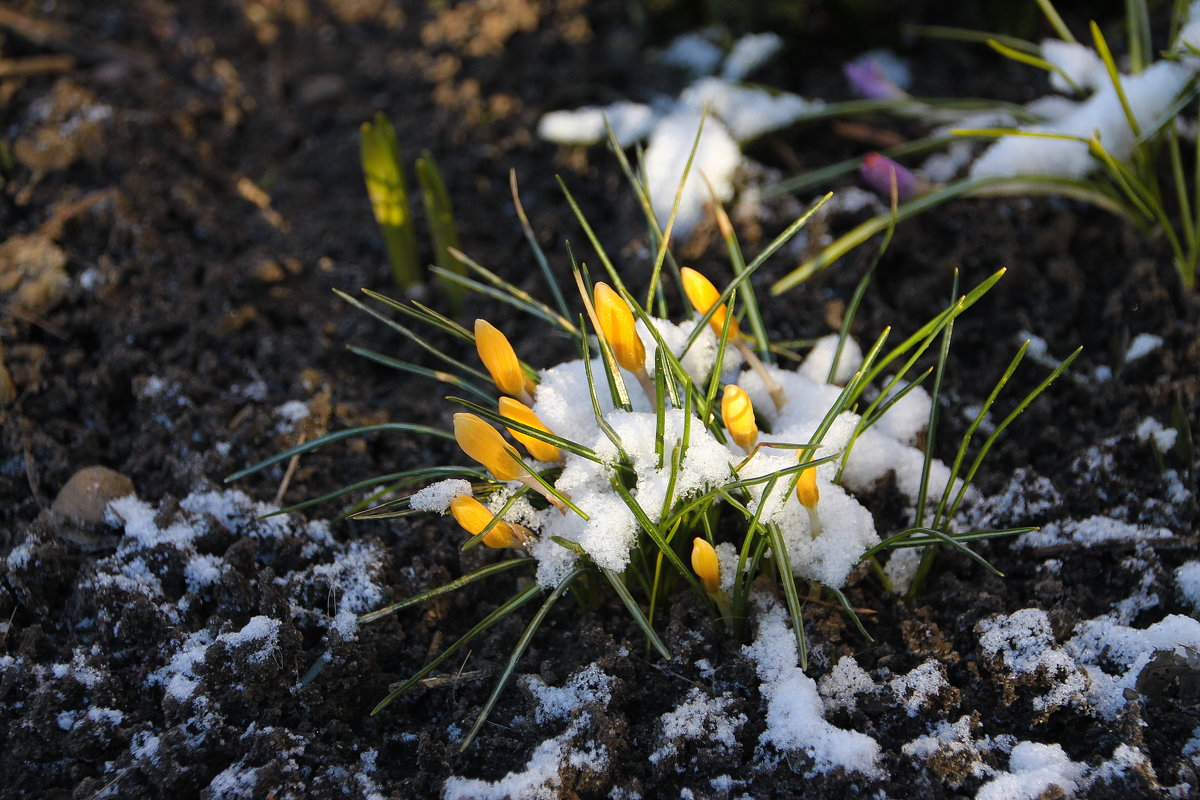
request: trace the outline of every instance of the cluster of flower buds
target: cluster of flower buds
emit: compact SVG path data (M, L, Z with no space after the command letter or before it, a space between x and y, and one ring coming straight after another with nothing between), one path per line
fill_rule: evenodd
M499 391L505 394L499 401L499 414L506 419L546 433L552 433L529 406L533 401L535 385L525 373L508 339L499 329L482 319L476 319L474 331L478 353ZM454 415L454 436L461 449L500 480L521 482L543 495L552 504L565 512L564 503L532 476L520 461L516 451L491 424L474 414L463 412ZM508 431L521 443L535 460L545 462L561 462L562 454L558 447L519 429L508 427Z

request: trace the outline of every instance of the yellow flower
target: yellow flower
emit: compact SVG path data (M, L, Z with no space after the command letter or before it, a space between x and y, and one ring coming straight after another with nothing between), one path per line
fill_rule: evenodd
M686 294L694 309L701 315L705 314L719 299L720 293L710 281L700 273L690 268L684 267L681 271L682 282ZM721 304L710 319L710 325L719 337L726 320L727 308L725 304ZM739 335L739 327L736 319L731 319L729 325L729 339L736 339Z
M725 387L722 398L721 414L727 429L737 445L749 454L756 442L758 433L752 402L747 393L738 385L730 384Z
M819 501L819 491L817 485L817 471L815 467L808 467L801 472L796 487L797 496L801 504L811 510L815 509Z
M619 366L634 373L640 373L645 371L645 347L636 331L634 317L627 303L618 293L605 283L597 282L594 286L593 295L594 305L602 335L611 347Z
M530 408L521 402L508 397L501 397L499 401L499 413L506 418L549 433L550 431ZM525 446L531 456L539 461L548 462L557 462L561 457L559 447L512 428L506 428L510 433Z
M467 455L481 464L497 478L503 481L518 480L526 475L526 471L509 451L509 447L499 432L484 420L473 414L462 412L454 414L454 432L455 438L460 447Z
M458 495L451 500L450 509L455 520L471 535L476 535L482 531L492 522L494 515L481 503L470 495ZM509 523L503 520L498 520L484 538L483 543L487 546L496 549L521 546L531 533L522 526Z
M696 537L693 543L691 562L693 569L698 576L707 593L714 594L721 590L720 568L719 561L715 550L709 542L702 538Z
M477 350L480 358L490 374L497 388L503 393L516 396L532 395L532 384L523 371L513 348L505 335L498 329L483 319L476 319L474 329Z

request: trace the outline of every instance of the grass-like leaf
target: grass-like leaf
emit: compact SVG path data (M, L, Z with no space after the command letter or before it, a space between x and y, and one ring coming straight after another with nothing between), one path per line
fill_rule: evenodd
M421 192L432 242L435 263L445 273L465 274L465 268L454 254L460 247L457 226L450 198L442 175L430 153L426 152L415 161L415 168ZM460 311L465 298L463 287L442 278L442 288L455 312Z
M573 571L552 591L524 630L492 692L460 747L460 751L464 751L468 747L491 712L515 670L517 664L551 609L576 579L587 571L581 568ZM540 591L540 587L535 584L529 590Z
M481 633L486 631L527 603L541 593L541 587L535 583L520 591L483 619L402 684L388 693L371 711L372 716L376 715L402 694L412 687L444 661Z
M671 659L670 654L666 646L655 631L619 575L609 569L601 567L600 571L608 581L639 627L647 638L649 644L653 646L664 659Z
M359 616L358 620L360 624L371 622L411 606L418 605L434 598L457 590L477 581L502 573L523 565L534 565L537 561L531 557L501 560L449 582L404 600Z
M331 443L345 439L378 432L401 432L434 436L445 439L454 440L453 434L444 430L422 425L403 423L383 423L340 430L306 442L227 476L223 481L227 483L235 481L289 459L293 456L309 452Z
M422 273L416 247L415 229L405 183L404 168L394 128L382 111L371 122L362 124L360 131L360 159L374 215L384 240L395 280L402 290L420 282Z

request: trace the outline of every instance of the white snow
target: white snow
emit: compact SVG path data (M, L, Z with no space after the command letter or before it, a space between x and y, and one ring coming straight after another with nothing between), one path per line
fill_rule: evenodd
M574 561L570 553L549 539L554 536L580 543L597 565L622 573L628 564L631 551L637 544L640 527L633 512L612 487L610 475L620 456L614 444L602 433L589 444L602 460L603 464L570 454L555 485L589 516L586 520L574 513L549 509L540 515L541 542L532 548L533 555L539 559L538 582L547 587L558 585ZM604 415L619 439L636 477L632 498L652 522L657 522L662 514L671 471L668 454L660 467L655 449L657 419L653 413L614 411ZM672 497L676 500L729 481L733 455L694 420L688 445L675 478ZM664 413L664 453L670 454L682 439L685 423L683 410L671 409Z
M229 568L225 561L217 556L209 554L196 554L190 558L184 569L184 575L188 593L193 594L205 587L218 583L223 575Z
M1009 772L1001 773L982 786L976 795L976 800L1035 800L1053 787L1057 787L1069 796L1074 794L1086 770L1086 765L1070 760L1060 745L1056 744L1049 745L1025 741L1014 746L1010 755Z
M877 686L867 673L861 668L856 660L850 656L843 656L834 666L832 670L818 681L818 687L824 706L827 711L843 708L852 710L857 705L857 695L875 691Z
M219 800L252 800L260 795L258 790L259 784L259 768L249 767L243 759L226 768L213 779L207 788L206 796Z
M606 115L622 148L647 138L644 179L656 218L665 229L690 152L700 130L701 119L708 114L675 220L674 237L684 240L704 216L704 206L712 200L704 178L710 182L719 201L726 202L733 198L733 176L743 159L738 143L788 125L802 115L820 106L820 101L809 101L787 92L773 92L739 83L753 70L770 58L783 43L774 33L745 35L735 42L724 63L719 77L710 77L722 60L721 50L704 35L693 34L677 38L662 55L664 62L685 68L696 79L675 98L656 98L652 104L623 101L603 106L590 106L570 111L551 111L538 123L539 136L563 144L595 144L605 139L604 122Z
M1200 621L1180 615L1170 615L1145 629L1137 629L1116 623L1110 618L1101 617L1081 623L1063 649L1085 668L1093 684L1088 698L1100 715L1113 720L1126 703L1126 691L1135 691L1138 677L1157 651L1174 651L1182 656L1189 650L1200 651ZM1107 665L1117 673L1112 675L1101 666Z
M1193 560L1185 563L1174 571L1174 576L1177 588L1181 597L1191 606L1194 611L1200 612L1200 561Z
M976 737L974 730L977 724L970 715L965 715L953 723L941 721L932 726L929 734L918 738L902 746L901 753L919 763L927 761L936 755L960 765L971 777L980 778L990 775L993 771L984 760L984 754L994 748L1000 750L1011 749L1010 737L1001 737L1000 741L994 741L989 737Z
M1164 427L1160 422L1152 417L1145 417L1137 428L1135 434L1139 441L1148 442L1153 442L1154 448L1160 453L1166 453L1174 447L1179 433L1177 429Z
M1043 123L1022 128L1029 131L1061 134L1088 140L1096 133L1105 148L1119 161L1127 160L1133 149L1135 138L1115 88L1095 53L1078 45L1046 42L1042 46L1043 56L1062 67L1080 85L1094 90L1090 97L1059 116ZM1099 162L1090 155L1087 142L1013 135L1004 137L989 147L971 167L971 177L976 178L1038 174L1082 178L1097 168ZM1140 130L1144 131L1166 111L1200 68L1200 61L1190 56L1177 60L1158 60L1136 75L1122 75L1119 79L1131 112ZM1200 24L1198 20L1185 28L1180 41L1193 41ZM1050 83L1061 90L1065 83L1057 76L1052 76Z
M984 652L990 656L1000 658L1011 676L1017 677L1044 674L1052 680L1052 688L1044 695L1034 698L1033 705L1039 711L1048 712L1068 704L1083 706L1085 697L1091 686L1091 681L1067 652L1054 646L1054 638L1046 612L1038 608L1026 608L1009 615L995 615L979 622L975 629L980 633L979 643Z
M1015 547L1041 548L1065 545L1080 545L1084 547L1115 543L1132 543L1157 539L1175 538L1169 529L1131 523L1100 515L1095 515L1083 520L1064 520L1047 523L1039 530L1021 535L1015 541Z
M526 676L525 685L537 703L535 719L538 723L568 718L573 710L589 704L607 705L611 701L614 678L603 671L597 664L593 663L573 674L563 687L550 687L537 675Z
M376 542L358 540L350 543L346 551L331 563L313 566L308 572L308 580L326 585L329 591L337 596L337 611L332 625L344 640L355 639L357 627L357 615L367 612L379 604L383 598L383 589L375 580L383 565L384 552Z
M1058 67L1081 90L1095 90L1101 88L1110 80L1106 67L1096 51L1076 42L1067 42L1055 39L1046 39L1041 44L1041 56L1048 62ZM1051 86L1057 91L1067 93L1075 91L1058 72L1051 72L1050 77Z
M934 659L929 659L906 674L897 676L888 682L888 686L895 698L904 708L909 717L916 717L926 712L926 706L949 687L944 667Z
M695 143L695 155L683 189L674 223L674 237L685 238L703 218L705 206L711 201L713 192L721 203L726 203L734 196L733 178L742 158L737 142L723 122L715 116L704 117L703 111L687 105L680 105L663 118L651 133L645 152L645 183L656 218L664 230L670 218L678 189L688 165L688 157ZM705 177L712 188L712 194L705 182Z
M308 404L299 400L291 400L275 408L274 413L279 420L276 426L276 433L285 434L295 430L296 426L310 415L310 410Z
M788 627L786 611L776 601L758 596L757 601L759 612L757 637L753 643L744 647L743 652L756 662L761 691L767 703L766 728L760 736L760 743L783 751L794 750L803 752L813 760L813 773L820 773L839 768L873 778L882 778L884 774L880 766L881 752L878 742L866 734L837 728L824 720L824 708L815 682L798 668L795 637Z
M861 348L853 338L846 337L840 355L837 350L840 337L836 334L830 334L817 339L796 373L815 383L826 384L835 355L838 359L837 367L831 383L841 386L845 385L862 364L863 358Z
M491 781L453 776L444 783L443 800L555 800L562 796L562 770L567 767L601 772L610 761L606 746L585 737L592 717L585 707L606 704L610 698L612 679L593 664L576 673L562 690L553 690L536 678L529 679L529 684L539 702L538 720L558 719L571 714L570 723L562 733L543 742L536 747L522 770L511 771L498 781ZM575 746L576 739L585 739L582 745Z
M722 67L721 77L730 81L742 81L751 73L771 59L783 46L782 38L773 33L745 34L734 43Z
M471 483L464 479L446 479L428 485L409 497L409 507L415 511L435 512L444 515L448 510L453 499L460 495L473 495Z
M537 134L542 139L563 145L589 145L604 141L608 135L605 126L606 119L621 148L628 147L649 135L660 115L649 106L626 101L621 101L605 106L587 106L572 110L560 110L547 113L538 121Z
M1139 333L1129 344L1124 355L1124 363L1127 364L1144 357L1160 347L1163 343L1162 337L1147 333Z
M720 48L701 33L690 33L676 37L663 52L660 57L664 63L685 69L695 76L712 74L716 69L725 55Z
M661 715L661 743L649 757L650 764L656 765L677 753L676 740L703 740L707 743L716 743L728 750L736 746L736 731L748 721L744 713L732 715L727 710L735 699L727 693L711 698L697 687L692 687L684 701L674 709Z
M237 648L246 645L255 645L245 657L249 664L262 664L278 650L278 634L282 621L262 615L251 618L238 632L222 634L216 640L232 648Z
M131 755L138 760L145 760L153 762L157 757L161 742L160 737L147 731L138 731L131 736L130 749Z
M742 86L719 78L703 78L692 84L681 94L680 101L683 106L698 110L709 109L722 122L737 142L744 142L789 125L806 113L818 109L823 105L786 92L771 92L765 89ZM685 159L688 150L681 152Z

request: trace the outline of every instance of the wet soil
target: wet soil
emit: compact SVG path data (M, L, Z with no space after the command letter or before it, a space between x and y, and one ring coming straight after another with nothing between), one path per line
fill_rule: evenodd
M100 4L66 1L0 7L0 64L26 70L1 76L0 260L0 797L438 797L452 774L499 780L562 728L537 722L530 692L511 687L470 750L458 748L521 629L511 620L378 716L367 715L378 699L515 590L513 574L341 635L332 626L346 587L330 577L339 558L369 549L381 606L456 577L495 556L457 550L458 534L442 519L333 523L326 539L296 520L270 536L247 509L227 517L185 498L218 489L223 477L298 440L346 427L396 420L445 427L453 410L430 385L346 354L354 342L431 365L418 349L336 298L330 290L392 289L357 166L357 126L381 109L392 117L405 155L433 152L455 203L463 246L476 260L534 294L548 298L513 214L507 183L514 169L539 239L565 282L565 238L586 252L553 177L560 173L629 275L648 268L638 210L609 154L542 144L531 134L542 112L674 90L680 78L643 60L643 49L666 38L620 2L510 0L420 4L390 0ZM549 797L694 797L971 796L983 774L946 755L923 764L898 758L902 745L964 715L989 735L1063 744L1072 760L1099 765L1123 742L1139 746L1150 763L1093 786L1092 796L1166 797L1170 786L1200 787L1194 762L1180 752L1200 722L1192 662L1165 663L1121 717L1104 722L1074 706L1039 714L1032 701L1057 679L1041 672L1020 685L981 650L976 625L988 615L1044 608L1059 639L1133 594L1156 598L1127 620L1141 629L1172 613L1196 616L1171 577L1197 550L1194 456L1182 444L1162 454L1136 434L1145 419L1200 421L1200 300L1180 287L1166 248L1093 209L1053 199L957 202L899 228L854 325L863 341L890 325L911 332L947 303L956 268L965 287L1006 266L1006 278L954 328L938 453L945 459L1023 338L1038 335L1056 360L1083 346L1073 370L1015 423L977 479L983 494L1010 498L981 519L989 526L1031 525L1103 515L1171 531L1171 539L1088 548L1068 543L1033 552L999 540L977 546L1006 577L998 578L961 554L944 553L914 607L894 601L868 576L849 591L875 640L865 640L835 608L806 606L814 679L849 654L877 680L907 673L933 657L952 686L914 717L882 696L829 715L834 724L875 736L886 756L884 779L812 771L807 755L759 753L765 722L754 667L736 643L718 638L694 601L682 596L661 621L672 660L647 655L641 636L613 602L583 613L565 602L551 614L518 668L556 686L593 661L616 679L612 702L596 709L575 746L606 749L603 768L565 767ZM293 503L381 473L459 460L445 442L389 433L329 447L301 459L282 499ZM76 471L97 464L115 470L90 492L102 499L137 491L159 531L186 519L197 533L188 553L225 564L201 592L183 552L166 544L139 551L96 510L54 503ZM871 254L865 249L763 307L774 338L809 338L833 331ZM662 742L660 719L697 686L731 698L728 711L747 715L733 747L688 739L660 766L646 759ZM816 14L806 43L812 60L772 65L762 81L829 98L846 96L835 66L854 52L822 36L839 25ZM823 124L763 141L753 153L782 175L862 151L842 130ZM1030 99L1004 67L950 70L921 50L917 91ZM573 355L571 342L543 338L537 324L477 298L463 313L502 321L526 359L544 366ZM742 232L748 251L760 249L810 198L770 202ZM267 660L235 636L260 616L281 620ZM684 248L693 264L722 276L723 247L703 231ZM276 501L283 467L239 483L254 500ZM905 527L902 507L883 486L876 504L881 532ZM1047 369L1027 364L1014 376L1005 405L1039 383ZM803 255L790 250L759 274L760 296ZM1161 337L1162 345L1126 364L1126 347L1139 333ZM301 426L283 425L290 400L307 406ZM202 648L187 666L177 660L189 641ZM313 680L301 678L326 653L329 662ZM327 505L308 511L313 520L337 514ZM1039 478L1054 488L1035 503Z

